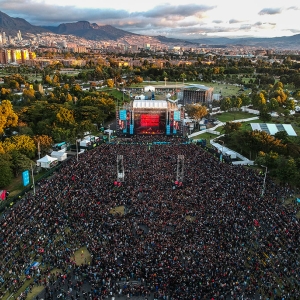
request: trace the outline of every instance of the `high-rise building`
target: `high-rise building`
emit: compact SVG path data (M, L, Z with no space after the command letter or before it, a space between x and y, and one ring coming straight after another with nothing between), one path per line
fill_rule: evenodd
M20 29L17 33L17 39L18 41L22 41L22 37Z
M10 44L14 44L14 40L10 34L8 37L8 43Z
M26 63L24 62L29 59L29 51L26 49L22 49L21 52L21 57L22 63Z
M5 32L2 32L2 43L5 44L6 44L7 41Z

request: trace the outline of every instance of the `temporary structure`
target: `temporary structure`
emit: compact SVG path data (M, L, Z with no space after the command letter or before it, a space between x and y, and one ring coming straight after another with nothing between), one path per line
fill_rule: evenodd
M58 159L56 158L51 157L47 155L45 155L45 156L38 160L37 161L37 166L39 166L43 168L47 168L48 169L56 165L58 161Z
M62 161L66 159L67 159L67 153L64 151L52 151L51 156L52 158L56 158L58 161Z
M0 200L5 200L6 198L6 192L8 191L4 190L0 190Z

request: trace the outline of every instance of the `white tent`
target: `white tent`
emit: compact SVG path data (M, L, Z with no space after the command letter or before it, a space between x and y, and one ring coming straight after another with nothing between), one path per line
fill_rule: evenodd
M63 160L67 159L67 153L64 151L54 151L51 153L51 157L54 158L55 158L59 161L63 161Z
M155 87L153 86L147 85L149 86L145 86L144 89L145 92L150 92L148 91L152 92L155 92Z
M44 156L44 157L38 160L37 161L37 166L39 166L43 168L48 168L48 169L56 165L58 161L58 159L56 158L51 157L47 155Z

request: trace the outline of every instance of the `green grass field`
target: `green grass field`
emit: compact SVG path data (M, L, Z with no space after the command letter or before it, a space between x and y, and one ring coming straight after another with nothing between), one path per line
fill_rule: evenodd
M222 97L234 96L232 95L237 95L240 89L241 88L230 84L228 84L216 83L199 81L185 82L184 84L180 81L177 82L173 81L166 81L166 86L164 81L159 81L155 82L151 81L151 82L144 81L143 83L131 85L130 87L133 88L143 88L144 86L151 85L155 87L156 86L165 86L167 89L168 87L173 89L177 87L179 89L181 88L185 85L195 84L204 85L208 87L213 87L216 94L221 92Z

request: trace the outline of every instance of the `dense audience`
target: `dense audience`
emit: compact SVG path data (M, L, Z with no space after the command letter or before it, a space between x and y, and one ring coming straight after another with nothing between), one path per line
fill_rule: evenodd
M43 285L46 291L45 298L55 299L61 295L61 287L68 286L62 295L68 299L99 299L124 297L129 298L136 296L155 299L300 299L299 276L299 248L300 234L295 207L282 205L283 200L295 192L286 186L278 186L267 177L266 189L262 198L263 175L252 169L241 166L222 163L204 149L194 144L186 144L184 139L152 136L137 136L130 139L124 139L112 144L104 144L79 156L79 162L74 158L62 164L60 171L53 176L40 182L35 195L28 192L19 203L5 212L1 220L1 253L0 282L3 290L13 293L24 283L21 279L27 269L27 278L33 278L36 285ZM92 261L78 266L75 262L74 252L85 245L92 256ZM117 174L117 155L123 155L125 179L121 186L115 185ZM184 180L182 185L176 184L177 160L178 155L184 155ZM112 214L111 209L120 206L125 206L125 214ZM42 263L39 267L28 269L34 260ZM20 298L31 292L32 284ZM168 142L156 145L155 141Z

